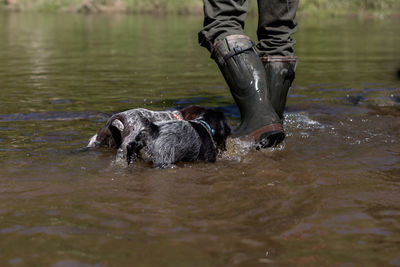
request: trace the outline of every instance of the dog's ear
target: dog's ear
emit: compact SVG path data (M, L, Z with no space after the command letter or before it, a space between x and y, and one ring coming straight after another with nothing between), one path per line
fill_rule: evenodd
M196 105L192 105L184 108L180 111L184 120L193 120L199 117L205 110L205 108Z
M218 142L217 140L218 145L220 145L223 150L226 150L226 141L227 137L231 134L231 129L226 120L225 116L220 120L217 129L218 127Z
M231 133L231 128L226 119L223 121L225 132L224 131L225 140Z
M212 111L212 114L206 114L209 115L213 115L211 116L207 116L212 118L216 132L214 139L217 144L217 146L223 149L224 150L226 150L226 141L227 137L231 134L231 129L227 122L226 116L225 116L223 112L219 111Z
M116 119L112 121L111 125L118 129L121 133L123 131L125 127L124 124L118 119Z
M113 142L116 147L120 147L122 143L122 133L125 128L125 127L121 120L117 119L116 119L112 121L113 122L109 125L108 129L111 134Z

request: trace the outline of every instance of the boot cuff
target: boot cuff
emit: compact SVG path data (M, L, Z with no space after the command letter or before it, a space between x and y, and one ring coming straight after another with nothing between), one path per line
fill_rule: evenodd
M262 62L296 62L298 61L298 57L296 56L264 56L262 57L261 58Z
M218 64L224 64L226 60L233 56L234 56L248 50L253 49L255 44L248 36L244 35L237 34L235 35L230 35L226 37L222 40L216 42L212 49L211 54L211 58L217 61Z

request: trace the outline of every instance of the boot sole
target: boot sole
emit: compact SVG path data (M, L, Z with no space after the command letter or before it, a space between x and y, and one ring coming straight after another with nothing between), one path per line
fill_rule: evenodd
M284 140L285 136L284 132L278 131L274 131L272 132L268 132L261 135L259 140L258 145L256 148L259 149L263 148L272 147L276 146Z
M254 140L255 140L258 145L257 144L257 149L271 147L275 146L282 142L284 140L285 136L284 130L282 124L278 123L274 124L272 124L264 126L248 135L250 137Z

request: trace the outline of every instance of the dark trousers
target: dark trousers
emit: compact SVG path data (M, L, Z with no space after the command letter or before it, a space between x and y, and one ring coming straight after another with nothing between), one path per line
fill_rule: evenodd
M298 7L299 0L258 0L258 12L259 16L257 34L259 43L257 44L256 49L260 56L293 56L294 51L293 48L295 41L291 38L291 34L295 33L297 29L296 11ZM244 34L244 23L247 13L249 0L203 0L204 6L204 23L203 28L199 33L199 42L201 46L206 47L210 52L215 43L229 35L238 34Z

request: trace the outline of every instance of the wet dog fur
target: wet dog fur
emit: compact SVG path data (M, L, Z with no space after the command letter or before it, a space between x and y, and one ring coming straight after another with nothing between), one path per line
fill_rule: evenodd
M153 163L153 167L160 168L167 168L180 161L195 161L200 160L212 162L216 161L218 149L225 149L227 137L230 135L231 131L223 112L210 109L206 109L197 119L189 121L172 121L152 122L146 118L142 119L143 129L139 132L134 141L127 146L127 158L128 164L135 161L140 155L140 151L144 149L146 153L151 159Z
M136 136L143 127L142 120L144 118L151 122L177 120L192 120L198 117L205 109L205 108L199 106L191 105L180 110L172 111L153 111L141 108L133 109L118 113L115 114L108 119L104 127L99 130L97 134L92 137L89 141L87 148L100 147L106 147L119 149L117 157L122 157L123 159L126 155L126 148L128 144L135 140Z

